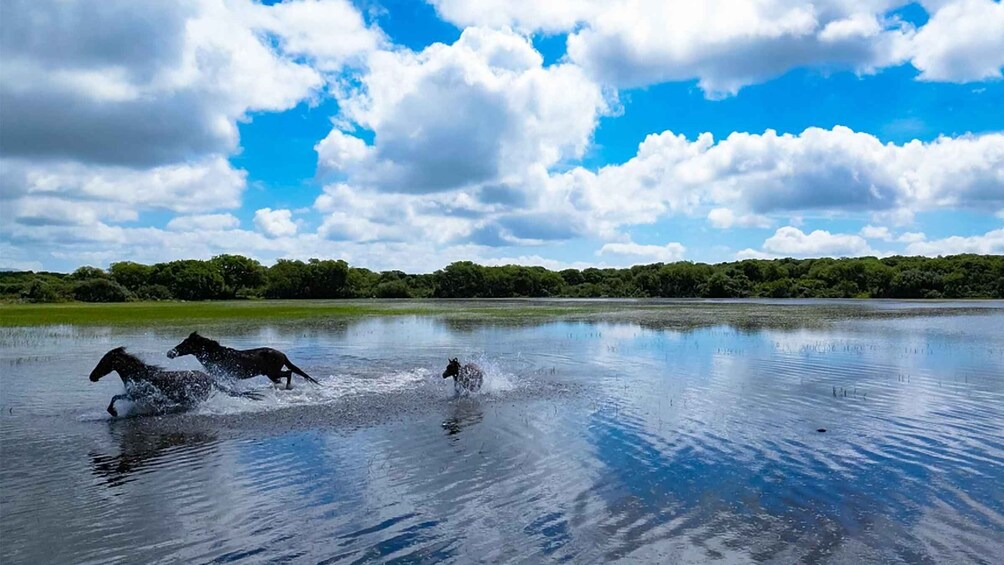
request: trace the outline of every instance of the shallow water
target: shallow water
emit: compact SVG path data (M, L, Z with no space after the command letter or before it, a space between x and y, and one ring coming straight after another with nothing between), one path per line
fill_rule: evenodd
M198 368L194 358L169 360L163 355L193 328L6 328L0 332L0 561L5 563L451 562L632 561L1000 563L1004 542L1004 303L808 302L794 309L761 301L751 317L748 303L700 303L710 313L694 324L674 302L639 313L626 303L623 311L590 319L495 323L430 317L396 317L280 324L203 326L201 330L235 347L276 346L323 384L317 388L297 379L294 391L273 390L264 377L240 383L267 395L261 402L215 396L186 414L109 419L103 407L123 386L114 375L92 384L85 377L105 351L123 344L147 360L173 368ZM482 364L487 374L484 392L459 399L439 376L451 356Z

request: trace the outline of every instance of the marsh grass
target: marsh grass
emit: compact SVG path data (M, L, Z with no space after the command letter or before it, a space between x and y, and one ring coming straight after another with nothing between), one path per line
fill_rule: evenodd
M649 329L685 330L716 325L727 325L741 331L754 331L763 327L788 328L820 326L836 320L914 316L941 316L976 312L987 306L957 301L951 307L886 309L869 307L873 301L812 302L760 301L577 299L488 299L372 300L293 300L189 302L173 301L114 303L0 304L0 327L75 326L147 326L157 324L182 324L194 322L275 322L301 320L342 319L375 316L433 316L443 318L458 325L539 323L547 320L564 319L635 323Z
M493 319L498 320L551 318L566 315L596 312L602 308L597 306L543 304L483 301L475 303L469 301L325 300L271 300L267 301L236 301L184 302L172 301L105 304L91 303L34 304L0 304L0 327L67 325L150 325L156 323L170 323L218 321L272 321L375 316L440 315L463 320Z

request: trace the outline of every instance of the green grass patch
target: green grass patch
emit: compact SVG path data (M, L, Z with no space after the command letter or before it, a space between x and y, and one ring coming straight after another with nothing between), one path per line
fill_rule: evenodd
M473 302L464 300L411 301L406 300L270 300L265 301L161 302L28 304L0 304L0 327L59 325L148 325L156 323L169 323L227 321L262 321L373 316L436 315L467 319L489 318L493 319L536 318L602 311L603 306L578 303L557 304L553 302L535 304L528 301Z

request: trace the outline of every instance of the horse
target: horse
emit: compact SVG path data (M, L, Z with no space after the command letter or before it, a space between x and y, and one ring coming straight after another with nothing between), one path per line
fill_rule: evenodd
M269 378L273 384L279 384L282 378L286 378L286 389L291 389L292 374L297 374L314 384L320 384L292 363L284 353L275 349L266 347L243 350L239 350L224 346L214 340L202 336L193 331L185 340L167 352L168 359L186 355L194 355L210 374L219 377L225 376L242 379L263 375ZM284 365L290 370L283 370Z
M482 386L484 378L484 374L481 368L474 364L466 364L462 366L457 358L449 360L448 366L441 376L445 379L454 376L454 391L458 394L465 390L469 392L477 392Z
M122 380L127 393L113 396L107 410L113 417L117 417L118 413L114 405L119 400L137 400L148 394L161 395L173 404L185 407L205 400L213 390L218 390L232 396L259 400L263 397L259 393L239 391L223 385L201 371L167 371L160 367L147 364L135 356L127 352L124 347L118 347L106 353L91 372L89 378L91 382L95 382L112 372L117 372Z

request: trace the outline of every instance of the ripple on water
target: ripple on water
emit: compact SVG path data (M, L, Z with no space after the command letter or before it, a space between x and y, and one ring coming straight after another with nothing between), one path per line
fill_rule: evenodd
M265 393L262 402L216 395L189 413L109 420L102 409L121 386L115 380L92 385L79 365L108 344L132 343L147 359L158 359L177 337L152 330L51 330L34 340L22 333L3 335L2 405L12 411L0 417L1 562L279 562L439 561L854 562L991 562L1004 552L1004 380L1004 339L995 333L1001 316L939 317L937 332L911 318L778 330L738 330L721 325L684 333L624 323L555 323L501 328L471 324L456 327L423 317L385 322L366 320L332 329L275 328L234 332L235 343L274 338L322 382L319 387L297 380L293 391L272 389L260 379L237 384ZM440 378L445 358L458 355L483 365L487 375L483 393L453 398L451 383Z

